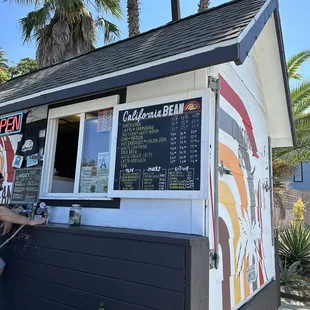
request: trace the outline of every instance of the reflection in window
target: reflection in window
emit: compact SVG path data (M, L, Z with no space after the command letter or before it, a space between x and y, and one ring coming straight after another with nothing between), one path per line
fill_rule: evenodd
M109 160L110 156L110 135L112 123L112 109L95 112L87 113L85 117L84 136L82 155L80 176L79 193L106 193L108 189Z

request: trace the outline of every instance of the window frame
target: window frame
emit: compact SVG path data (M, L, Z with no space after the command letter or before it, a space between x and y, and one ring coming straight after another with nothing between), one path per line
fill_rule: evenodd
M298 180L296 180L296 170L294 173L293 177L294 183L302 183L303 181L303 162L301 162L299 163L300 169L300 179Z
M85 129L85 117L86 113L105 109L114 108L119 102L119 95L113 95L113 96L87 101L61 107L50 109L48 115L45 147L40 192L39 199L70 200L112 200L108 197L108 193L79 193L79 187L81 167ZM77 152L76 169L74 183L74 193L51 193L53 177L54 166L53 164L55 159L58 130L59 118L73 115L80 114L80 119L79 136L77 148ZM112 130L110 131L110 154L112 150L111 146ZM110 160L109 167L109 171L112 167ZM116 124L112 124L113 127Z

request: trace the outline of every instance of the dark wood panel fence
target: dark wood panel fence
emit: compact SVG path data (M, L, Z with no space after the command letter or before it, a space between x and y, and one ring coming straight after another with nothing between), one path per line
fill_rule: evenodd
M98 310L103 302L102 310L148 310L152 309L165 310L204 310L208 309L208 254L209 250L208 239L200 236L150 232L134 230L81 227L75 228L59 225L53 225L45 227L25 230L23 238L16 239L5 247L1 254L8 264L3 277L0 281L0 310Z

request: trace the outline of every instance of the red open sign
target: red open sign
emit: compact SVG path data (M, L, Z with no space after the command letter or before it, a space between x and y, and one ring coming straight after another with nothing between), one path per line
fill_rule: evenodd
M18 113L2 116L0 118L0 136L7 135L16 134L21 132L22 128L23 118L23 114L22 112L18 112Z

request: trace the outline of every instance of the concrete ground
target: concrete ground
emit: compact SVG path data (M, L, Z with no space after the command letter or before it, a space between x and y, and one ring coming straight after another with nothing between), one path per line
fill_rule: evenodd
M294 302L289 300L283 299L282 300L282 305L279 310L310 310L310 306L307 306L299 302Z

